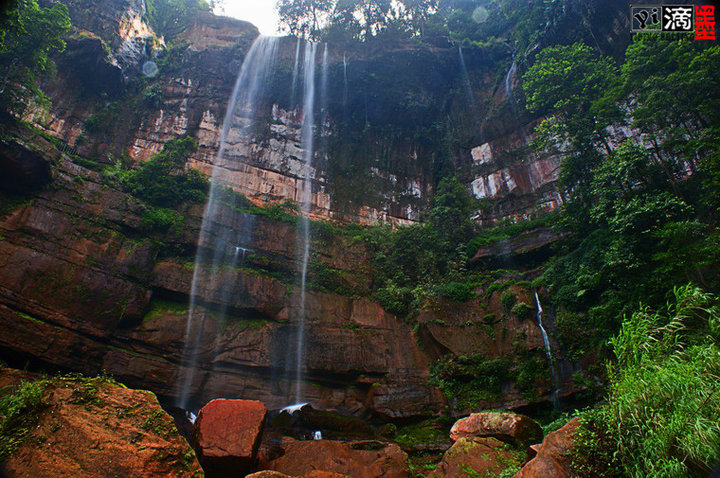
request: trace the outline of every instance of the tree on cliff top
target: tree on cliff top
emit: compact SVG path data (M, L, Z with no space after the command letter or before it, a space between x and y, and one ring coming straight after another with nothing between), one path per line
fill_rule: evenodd
M8 112L22 109L24 99L31 96L46 98L36 83L39 75L54 68L54 64L48 54L53 51L64 51L65 43L60 37L71 28L67 7L59 2L48 8L41 8L35 0L19 0L8 11L0 16L0 89L0 109Z

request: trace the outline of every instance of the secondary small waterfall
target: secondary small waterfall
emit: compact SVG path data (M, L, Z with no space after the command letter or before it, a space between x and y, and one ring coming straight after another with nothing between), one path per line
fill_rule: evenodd
M229 132L233 128L233 144L239 140L249 141L255 131L257 111L263 99L273 68L278 48L278 37L261 37L257 38L246 55L235 83L220 133L219 149L214 162L209 195L203 218L193 274L190 300L181 365L177 382L177 404L180 408L189 409L194 382L198 379L199 359L203 351L212 350L217 351L217 340L211 350L207 346L206 327L207 309L211 308L221 327L234 293L234 284L228 271L236 270L240 259L240 267L244 266L248 246L251 242L254 222L253 216L237 212L223 223L219 222L223 208L220 199L224 192L223 175L231 160L227 154L229 145L228 138ZM207 388L204 393L213 394Z
M300 203L300 212L298 234L299 255L301 262L301 269L297 337L296 341L295 374L295 403L299 403L302 397L302 368L304 352L307 274L310 251L310 222L309 217L312 201L312 169L314 150L314 116L315 94L315 63L317 44L308 42L305 45L303 66L304 80L303 112L301 132L301 144L303 151L303 167L304 171Z
M468 96L468 98L472 106L474 107L476 103L475 97L472 88L468 71L466 65L463 53L461 46L458 46L458 51L460 64Z
M537 308L537 316L536 314L537 323L542 335L547 359L549 364L553 381L553 389L551 392L551 399L556 407L557 405L557 395L559 386L558 381L558 377L556 372L552 355L551 345L549 339L546 329L544 328L542 319L543 311L537 291L536 289L534 292Z
M511 104L514 111L515 106L512 88L511 83L512 77L516 69L516 64L514 59L505 77L505 93L508 100Z

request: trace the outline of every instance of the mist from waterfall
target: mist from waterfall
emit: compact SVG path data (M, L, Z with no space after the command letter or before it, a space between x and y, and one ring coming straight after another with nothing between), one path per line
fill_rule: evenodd
M208 349L205 323L208 316L207 308L212 308L213 316L219 321L218 327L222 328L228 305L232 299L235 284L229 280L233 275L227 272L236 269L242 252L242 267L252 239L254 216L236 212L221 224L218 220L224 209L219 199L225 187L221 178L230 160L227 156L229 130L233 128L233 143L250 140L255 132L257 111L265 96L278 51L279 38L260 36L254 41L243 62L232 92L220 134L219 149L214 161L208 200L205 207L193 273L189 309L182 357L176 385L177 405L186 410L191 406L191 391L198 376L199 358ZM217 353L219 337L212 337L214 343L212 350ZM211 390L204 389L205 394L212 394ZM213 364L214 355L209 361Z
M475 107L476 101L472 88L468 71L466 65L462 48L461 46L458 46L458 51L460 64L468 96L471 106Z

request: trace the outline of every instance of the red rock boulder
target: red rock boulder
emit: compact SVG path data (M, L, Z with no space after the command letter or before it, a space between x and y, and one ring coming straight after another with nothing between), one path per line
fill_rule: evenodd
M249 400L235 400L217 399L210 402L200 410L196 423L195 440L196 450L199 459L208 476L244 476L254 464L262 433L267 409L262 402Z
M507 476L509 469L511 473L519 469L525 458L525 453L514 449L510 446L494 438L461 437L445 453L430 478L477 476Z
M571 458L567 453L572 449L576 430L579 424L579 420L576 417L563 427L547 436L540 446L533 447L538 454L522 468L513 478L542 478L546 477L561 478L569 478L571 474L570 466L571 462Z
M450 434L451 440L456 441L462 437L493 437L502 441L525 447L541 442L543 437L542 428L533 420L526 416L512 413L492 412L473 413L473 414L456 422L451 429Z
M267 468L292 476L313 477L333 477L348 475L354 478L405 478L411 476L407 463L407 456L397 445L375 441L347 442L324 440L300 441L290 440L283 443L284 455L268 464Z

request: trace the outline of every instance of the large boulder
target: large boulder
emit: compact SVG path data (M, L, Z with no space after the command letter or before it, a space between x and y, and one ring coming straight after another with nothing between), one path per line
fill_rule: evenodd
M150 392L128 389L113 381L102 378L42 378L0 367L0 397L14 392L14 403L23 405L15 419L9 421L10 426L1 432L0 440L5 445L17 441L18 447L3 448L11 454L3 464L5 472L16 478L78 477L87 478L127 477L164 478L196 478L202 476L202 471L190 446L178 433L170 416L162 410L155 395ZM30 399L36 394L40 394L41 400Z
M341 475L349 475L355 478L375 478L381 476L385 478L403 478L411 476L407 463L407 456L397 445L375 441L344 442L327 440L298 441L287 438L283 445L284 455L274 460L267 465L268 469L294 476L322 476L327 477ZM318 472L328 472L333 474L318 474Z
M463 437L493 437L508 443L521 446L528 446L542 441L543 435L542 428L533 420L526 416L512 413L492 412L474 413L456 422L451 429L450 434L451 440L456 441Z
M571 459L568 453L572 448L577 427L579 426L579 420L575 417L563 427L555 432L549 434L541 444L533 447L538 454L522 468L513 478L542 478L546 477L561 478L569 478L571 475L570 464L571 466Z
M507 470L517 471L525 458L525 453L514 449L510 446L494 438L460 437L450 449L445 452L441 461L430 476L434 478L450 477L491 476L506 476Z
M254 464L262 433L267 409L262 402L249 400L237 400L217 399L210 402L200 410L196 423L195 444L199 459L208 475L227 476L244 476Z

